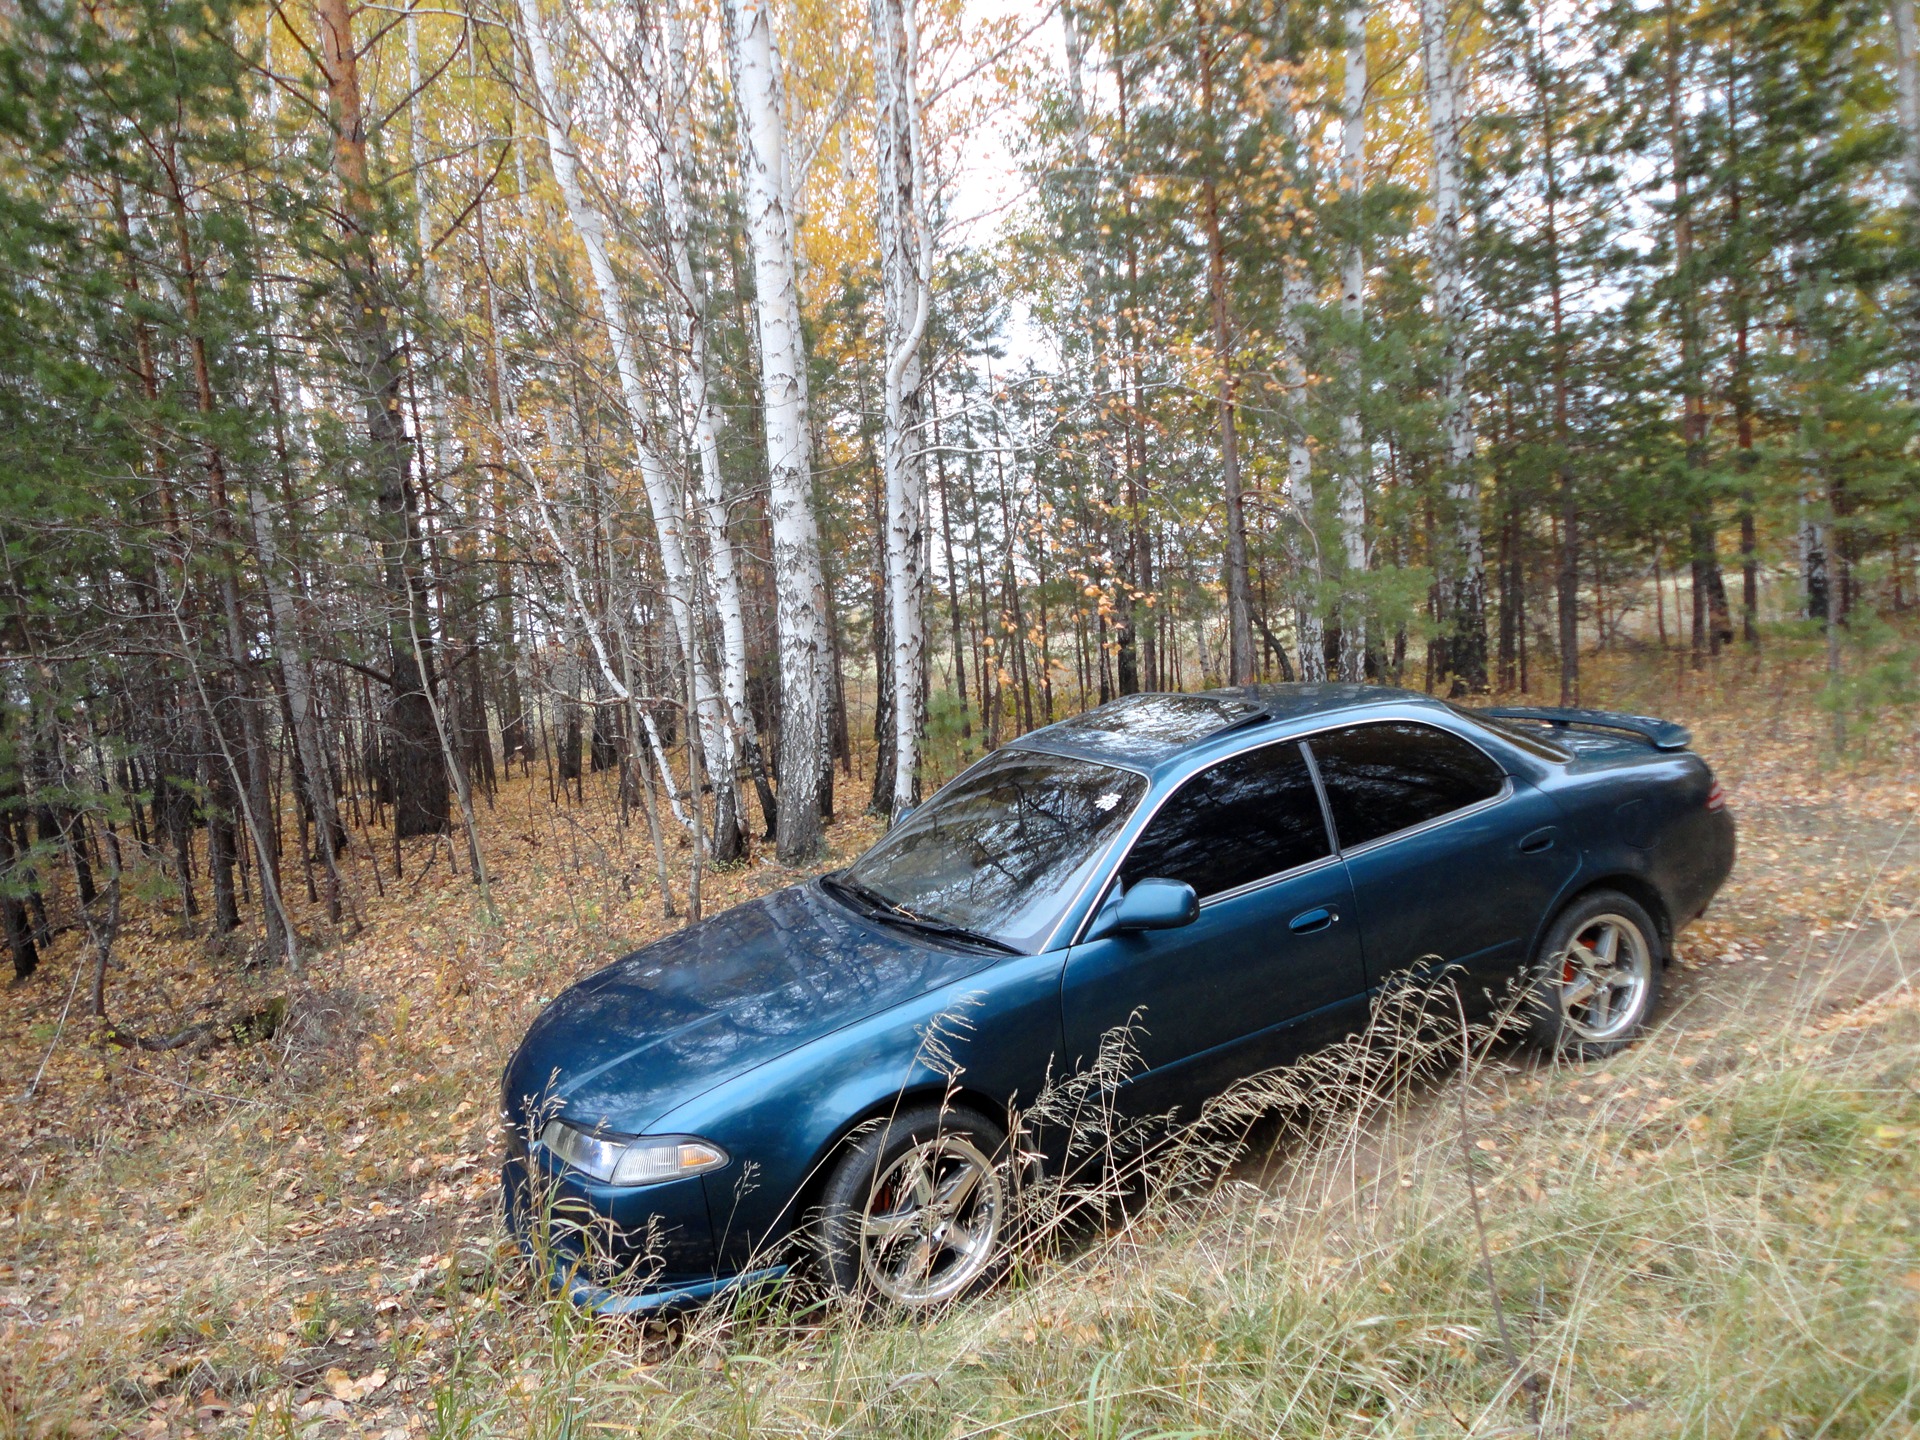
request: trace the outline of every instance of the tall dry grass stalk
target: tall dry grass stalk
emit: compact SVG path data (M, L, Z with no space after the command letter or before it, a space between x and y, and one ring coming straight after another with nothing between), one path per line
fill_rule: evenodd
M1840 1023L1813 1023L1825 978L1722 1027L1708 1045L1669 1023L1635 1049L1595 1067L1540 1065L1508 1046L1494 1021L1465 1028L1447 991L1399 987L1383 997L1364 1036L1233 1089L1190 1119L1124 1120L1114 1103L1134 1055L1126 1033L1112 1035L1096 1064L1053 1085L1018 1133L1068 1136L1072 1162L1027 1185L1011 1280L930 1320L869 1318L802 1283L746 1297L661 1328L595 1324L532 1290L500 1295L509 1347L449 1396L449 1433L570 1434L587 1422L657 1434L838 1436L1484 1434L1895 1436L1920 1426L1915 1137L1920 1135L1920 1009L1903 986Z

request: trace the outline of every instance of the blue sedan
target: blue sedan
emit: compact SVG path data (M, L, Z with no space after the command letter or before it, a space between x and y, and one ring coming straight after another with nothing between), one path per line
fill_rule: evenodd
M520 1235L547 1234L555 1281L580 1303L606 1313L661 1313L779 1274L802 1253L839 1289L899 1307L935 1306L990 1284L1003 1259L1014 1197L1007 1161L1009 1121L1054 1077L1091 1064L1107 1034L1136 1021L1137 1067L1117 1098L1127 1113L1161 1115L1360 1030L1380 987L1441 956L1472 998L1529 986L1525 1022L1535 1045L1571 1057L1600 1056L1630 1041L1649 1021L1675 934L1706 907L1734 863L1734 828L1719 787L1680 726L1641 717L1575 710L1463 710L1415 693L1342 684L1131 696L1022 737L978 762L905 818L851 867L745 904L630 955L561 994L532 1025L503 1076L506 1210Z

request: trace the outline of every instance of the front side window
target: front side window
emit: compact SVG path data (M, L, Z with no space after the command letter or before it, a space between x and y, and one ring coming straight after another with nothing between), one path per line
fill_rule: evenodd
M1309 770L1297 742L1283 742L1227 759L1187 781L1158 811L1132 849L1121 870L1122 882L1129 886L1146 877L1186 881L1202 900L1330 855L1329 837Z
M1392 721L1349 726L1313 737L1309 742L1323 781L1341 847L1350 849L1499 795L1507 779L1501 767L1481 750L1461 738L1431 726L1414 722Z
M1044 942L1110 842L1134 811L1147 787L1139 773L1082 759L1008 748L981 762L931 798L843 873L846 882L911 916L976 932L1011 948L1031 952Z

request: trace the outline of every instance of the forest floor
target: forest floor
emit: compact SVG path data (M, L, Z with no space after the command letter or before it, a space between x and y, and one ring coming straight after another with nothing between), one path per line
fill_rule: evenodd
M1584 700L1688 722L1740 821L1741 860L1718 902L1680 941L1658 1032L1626 1055L1592 1067L1542 1068L1500 1049L1472 1073L1242 1161L1205 1193L1155 1207L931 1325L747 1309L700 1315L677 1336L591 1323L533 1292L498 1231L495 1114L499 1068L540 1005L574 979L666 930L643 824L623 826L606 776L588 779L584 802L553 803L543 776L513 777L479 816L497 923L444 842L409 842L396 879L390 838L354 836L353 883L363 926L350 936L303 907L308 962L298 976L195 934L151 883L129 910L107 987L116 1022L153 1035L290 997L289 1017L270 1038L193 1053L110 1049L85 1015L84 937L69 932L0 1009L0 1115L15 1138L0 1164L0 1434L577 1435L588 1433L926 1436L1324 1433L1891 1436L1920 1434L1920 1189L1920 734L1907 710L1856 718L1848 751L1836 754L1815 657L1772 650L1693 672L1668 654L1594 664ZM768 862L706 874L708 913L799 878ZM865 816L831 826L832 863L845 863L879 833ZM1485 1250L1467 1200L1469 1163L1484 1204Z

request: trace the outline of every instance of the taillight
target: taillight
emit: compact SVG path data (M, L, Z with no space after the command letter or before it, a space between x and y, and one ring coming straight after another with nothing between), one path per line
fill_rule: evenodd
M1726 800L1724 790L1718 782L1714 782L1711 786L1706 801L1706 810L1711 811L1719 811L1725 808Z

